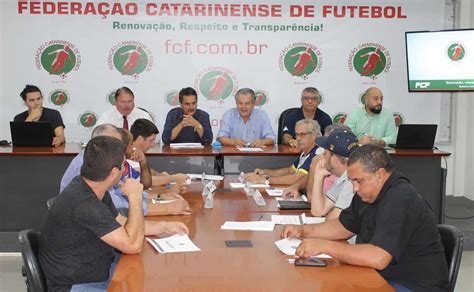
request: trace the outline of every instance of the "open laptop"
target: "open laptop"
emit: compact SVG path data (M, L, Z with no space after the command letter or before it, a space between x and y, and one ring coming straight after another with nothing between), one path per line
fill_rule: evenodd
M437 124L403 124L399 126L399 128L396 143L395 145L391 144L389 146L400 149L433 149L437 128Z
M53 135L52 122L10 122L10 126L12 142L12 146L52 146Z

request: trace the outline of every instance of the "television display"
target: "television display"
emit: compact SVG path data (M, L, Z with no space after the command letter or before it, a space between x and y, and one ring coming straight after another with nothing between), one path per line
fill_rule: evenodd
M422 92L433 91L437 92L446 91L474 91L474 29L465 29L461 30L429 31L421 31L405 32L407 63L408 88L410 92Z

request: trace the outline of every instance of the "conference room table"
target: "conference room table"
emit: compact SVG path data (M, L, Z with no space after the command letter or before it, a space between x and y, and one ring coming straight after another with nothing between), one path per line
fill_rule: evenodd
M69 143L58 147L22 147L0 146L0 190L2 188L0 210L0 252L11 251L19 251L17 236L19 231L30 228L39 229L47 210L46 201L50 198L58 195L61 178L73 158L83 149L81 143ZM208 145L201 149L173 149L167 145L157 145L147 152L150 167L161 171L191 173L211 173L237 174L241 171L248 172L257 167L262 168L272 168L289 166L296 159L299 154L297 150L284 145L278 145L263 148L262 152L241 152L235 147L227 146L217 149ZM445 172L441 166L441 159L451 154L442 151L434 150L398 150L387 150L394 161L396 168L408 177L418 191L428 202L431 206L438 222L443 223L445 184Z
M299 214L303 211L279 211L273 197L269 197L263 189L259 189L266 202L266 206L259 206L241 189L228 190L228 183L237 181L236 176L226 176L225 182L216 183L218 188L214 196L214 205L212 209L205 209L201 190L203 186L200 182L193 182L184 196L189 202L193 211L192 215L147 217L148 220L177 221L185 223L189 229L189 238L202 250L195 252L172 253L160 254L145 240L141 253L136 255L122 255L109 286L108 291L227 291L371 291L393 291L390 285L374 269L346 264L336 259L325 259L328 267L298 267L288 261L292 256L284 255L273 243L280 239L281 225L276 225L274 231L251 231L221 230L220 226L226 221L271 221L272 214ZM253 247L231 248L226 247L225 240L250 240Z

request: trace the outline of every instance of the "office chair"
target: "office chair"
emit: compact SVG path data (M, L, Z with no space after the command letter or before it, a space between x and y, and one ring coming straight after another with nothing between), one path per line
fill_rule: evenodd
M284 110L280 115L278 121L278 131L277 144L281 144L283 135L283 125L287 116L299 108L291 108Z
M21 252L24 264L22 267L22 275L26 278L25 283L27 287L27 291L32 291L37 292L46 291L46 283L43 271L39 263L38 258L38 251L40 232L34 230L28 229L29 230L24 230L19 233L19 239L21 250Z
M454 291L454 290L461 261L463 249L463 237L460 231L456 227L448 225L443 225L439 224L438 228L444 248L445 254L447 260L449 276L449 291Z
M48 209L49 211L56 200L57 198L57 196L53 197L52 197L48 199L46 203Z

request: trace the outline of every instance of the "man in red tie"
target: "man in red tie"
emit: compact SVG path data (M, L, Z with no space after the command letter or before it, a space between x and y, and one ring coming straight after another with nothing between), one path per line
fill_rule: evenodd
M121 127L125 129L129 130L129 126L133 124L136 119L144 118L149 120L153 122L153 120L148 112L141 109L135 107L134 99L134 95L132 91L127 87L121 87L116 91L115 96L115 107L103 113L98 120L97 125L106 124L112 124L117 127Z

